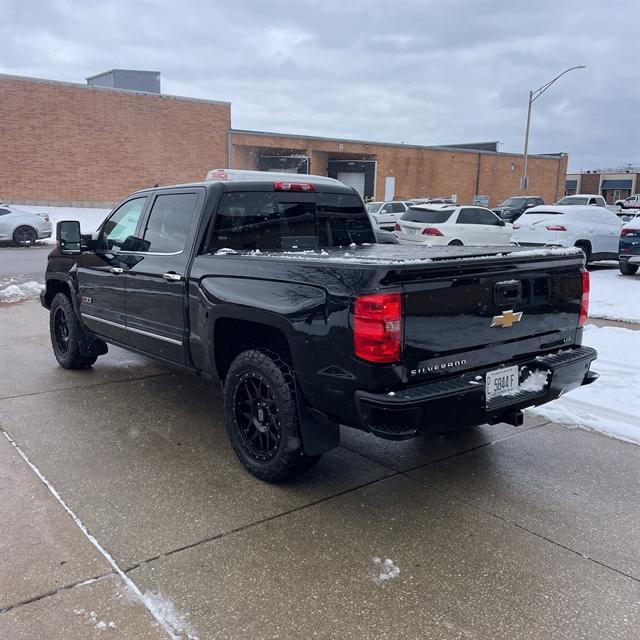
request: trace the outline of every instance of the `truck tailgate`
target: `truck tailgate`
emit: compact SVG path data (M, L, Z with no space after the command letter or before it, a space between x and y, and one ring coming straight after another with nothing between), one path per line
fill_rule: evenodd
M576 342L582 294L582 278L579 260L549 260L535 261L520 260L511 264L469 265L459 269L456 275L438 275L431 270L422 277L419 272L406 272L401 275L404 303L403 363L410 379L416 380L435 377L511 360L515 358L571 345Z

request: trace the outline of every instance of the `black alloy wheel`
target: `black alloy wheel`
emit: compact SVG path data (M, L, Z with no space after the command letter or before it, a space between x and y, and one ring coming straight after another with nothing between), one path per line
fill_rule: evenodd
M14 232L13 237L14 244L19 246L28 247L33 245L36 241L38 236L36 230L29 226L22 226L17 228Z
M64 308L58 307L55 311L53 322L53 333L57 348L61 354L66 354L69 349L70 333L69 324L68 324Z
M246 451L258 461L267 461L272 459L276 454L280 446L282 435L278 406L273 392L267 380L257 372L247 372L237 381L234 391L234 411L236 423Z
M300 428L295 373L290 363L277 353L265 350L252 349L241 353L231 363L224 382L225 425L230 443L239 460L252 475L266 482L283 482L294 478L318 462L320 455L307 455L304 451Z

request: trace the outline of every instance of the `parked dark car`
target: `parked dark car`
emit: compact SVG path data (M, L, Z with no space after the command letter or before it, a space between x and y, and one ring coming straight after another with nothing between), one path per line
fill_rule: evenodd
M619 266L620 272L624 275L632 275L636 274L640 265L640 215L638 215L622 227L619 243Z
M543 198L536 196L515 196L509 198L492 210L504 220L504 221L513 223L516 220L529 208L544 204Z
M94 236L81 236L77 221L57 224L58 246L49 254L42 304L49 310L52 350L62 368L90 368L110 343L188 370L222 384L227 432L236 455L251 473L266 481L282 481L315 464L323 453L339 445L341 424L392 440L498 422L521 425L523 408L543 404L598 377L589 368L597 353L581 343L587 313L589 277L582 252L573 248L535 251L513 247L412 247L377 244L363 201L355 190L328 178L295 182L285 181L215 181L140 191L129 196L113 210Z

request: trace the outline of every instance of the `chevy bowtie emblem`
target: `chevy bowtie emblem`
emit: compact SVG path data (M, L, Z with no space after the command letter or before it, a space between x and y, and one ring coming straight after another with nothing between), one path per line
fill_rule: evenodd
M511 327L515 323L520 321L524 312L513 312L513 310L509 310L504 312L500 315L494 316L492 320L491 327Z

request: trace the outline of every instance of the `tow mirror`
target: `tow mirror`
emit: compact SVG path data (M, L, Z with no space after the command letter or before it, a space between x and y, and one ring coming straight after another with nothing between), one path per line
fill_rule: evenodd
M56 240L58 241L61 252L67 254L77 254L81 253L81 238L80 223L77 221L59 221L56 226Z

